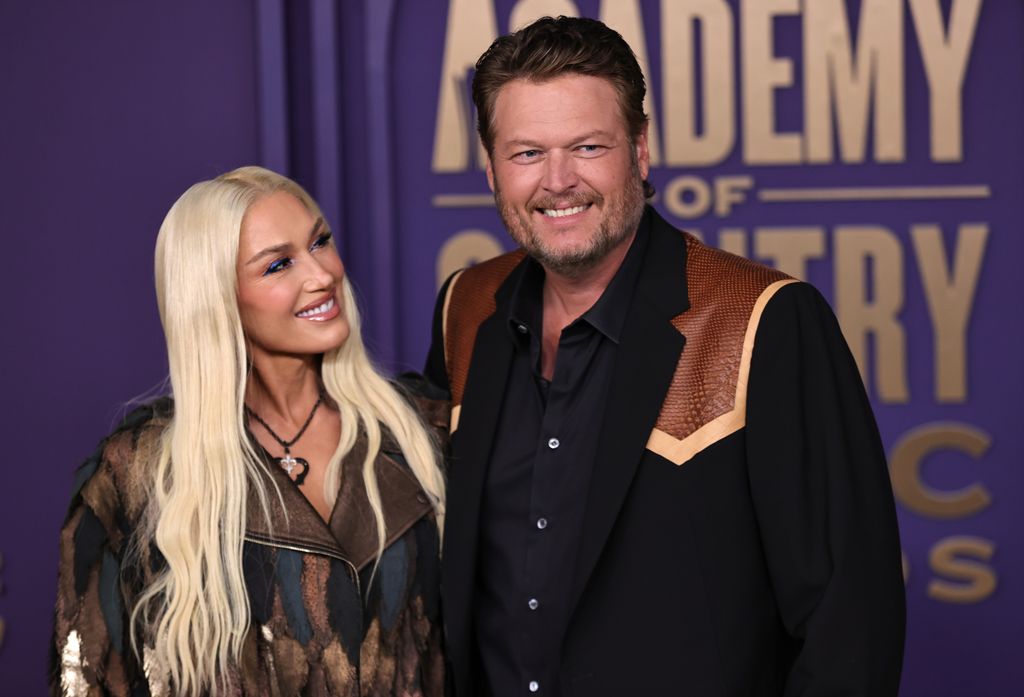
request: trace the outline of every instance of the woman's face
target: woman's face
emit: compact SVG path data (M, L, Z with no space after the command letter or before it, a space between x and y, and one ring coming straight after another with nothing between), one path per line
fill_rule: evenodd
M295 196L282 191L263 197L251 206L244 218L240 235L237 267L239 308L243 329L255 360L261 354L267 356L320 354L340 346L348 338L349 328L344 312L342 289L344 269L333 242L330 232L322 218L315 218Z

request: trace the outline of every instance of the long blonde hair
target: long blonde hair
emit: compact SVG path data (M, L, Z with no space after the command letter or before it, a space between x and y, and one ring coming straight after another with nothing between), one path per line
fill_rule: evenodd
M249 371L245 339L238 309L236 265L240 232L245 213L259 198L281 190L293 195L315 216L322 216L318 206L296 182L260 167L244 167L190 187L174 204L162 224L156 245L155 270L158 301L167 347L174 412L157 449L153 494L139 545L154 543L167 563L133 609L131 627L135 650L141 642L135 627L142 617L147 665L167 677L177 695L226 690L231 668L236 667L251 618L242 564L248 492L254 490L269 521L270 482L245 431L244 398ZM373 465L381 444L382 426L394 436L418 481L433 503L439 532L445 512L444 483L436 449L416 412L371 363L362 342L359 313L347 278L342 287L350 334L342 346L322 356L321 377L325 390L340 410L341 436L326 471L324 496L332 506L339 490L342 458L352 449L361 428L369 443L361 471L378 530L378 559L386 536L380 493Z

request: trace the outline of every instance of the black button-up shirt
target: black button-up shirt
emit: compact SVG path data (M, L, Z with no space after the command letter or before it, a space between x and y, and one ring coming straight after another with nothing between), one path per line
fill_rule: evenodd
M475 617L479 649L491 694L495 697L518 695L557 695L561 647L574 599L570 597L597 439L619 340L634 292L648 238L648 219L646 215L622 264L598 302L561 332L552 382L541 377L542 294L545 270L529 257L519 269L508 317L508 337L515 349L483 492Z

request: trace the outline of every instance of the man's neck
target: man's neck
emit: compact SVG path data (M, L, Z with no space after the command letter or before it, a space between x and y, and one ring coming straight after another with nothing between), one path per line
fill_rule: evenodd
M546 268L543 292L543 307L545 329L549 326L548 318L558 318L557 326L559 331L584 313L597 302L619 269L636 235L634 233L612 250L595 266L578 275L568 276Z
M550 381L553 377L558 345L562 330L592 307L608 287L621 265L636 236L635 232L611 251L595 266L578 275L568 276L545 268L545 277L542 300L543 314L543 324L541 344L541 371L544 378Z

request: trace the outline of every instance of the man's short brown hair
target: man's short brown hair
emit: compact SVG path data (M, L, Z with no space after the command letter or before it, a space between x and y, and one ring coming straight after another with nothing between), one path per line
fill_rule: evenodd
M497 38L476 63L472 93L478 116L478 132L488 153L492 153L494 144L493 115L497 94L506 83L518 79L543 82L568 73L606 78L615 89L628 132L634 140L641 132L648 121L642 107L646 90L644 77L632 50L619 33L594 19L561 16L557 18L544 17L517 32Z

